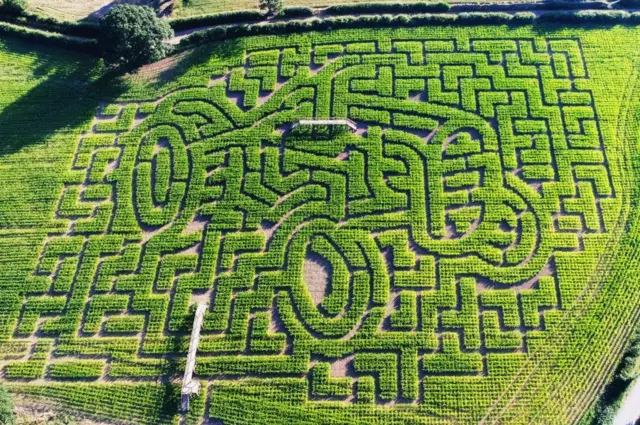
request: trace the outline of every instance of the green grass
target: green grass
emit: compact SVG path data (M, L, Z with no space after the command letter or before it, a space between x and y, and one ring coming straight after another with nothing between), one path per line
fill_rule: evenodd
M107 0L85 0L81 1L75 0L29 0L28 2L30 11L46 17L52 17L61 20L73 21L84 20L95 20L100 18L106 13L115 5L123 3L140 4L154 4L156 0L117 0L113 1Z
M93 75L97 70L95 60L79 54L68 53L64 50L35 48L27 43L10 40L1 40L0 45L3 70L0 80L3 88L0 92L0 135L2 142L0 149L6 181L17 181L27 185L34 185L33 189L20 194L4 184L0 189L2 202L13 206L2 210L0 217L0 226L5 230L9 228L39 228L50 219L47 212L43 211L56 195L51 193L52 187L43 182L60 173L73 153L73 143L79 133L78 126L91 117L96 100L100 93L96 88ZM33 160L33 168L25 171L22 162L28 158ZM32 176L43 179L42 181L32 181Z
M38 14L63 20L82 20L91 17L92 14L97 13L107 2L103 0L91 0L79 2L72 0L29 0L29 9L33 12Z
M638 271L637 148L640 93L637 89L637 28L578 29L483 27L434 27L415 29L339 31L280 37L253 37L200 48L144 70L124 82L107 80L91 59L54 50L43 52L13 41L1 43L0 63L10 68L0 94L0 138L6 140L0 168L0 366L12 391L45 398L96 418L138 424L176 423L179 385L196 301L209 301L196 372L204 391L193 403L186 423L200 424L205 415L227 424L322 423L447 424L573 424L587 411L614 370L640 310ZM310 118L348 118L359 124L356 133L323 127L290 129L291 123ZM304 275L311 262L327 271L328 281ZM311 293L324 286L325 296L314 302Z

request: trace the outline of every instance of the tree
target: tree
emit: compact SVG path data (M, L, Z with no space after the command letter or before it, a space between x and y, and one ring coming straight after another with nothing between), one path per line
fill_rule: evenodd
M22 15L26 11L27 7L27 0L5 0L0 2L0 9L6 13L17 15Z
M259 0L259 8L261 9L265 9L270 13L268 14L274 15L278 13L283 7L283 0Z
M105 62L120 68L131 69L164 58L170 51L172 47L165 42L174 35L173 31L167 22L157 17L154 10L149 6L125 5L114 6L100 21L101 33L100 43L104 53Z
M11 398L8 392L4 386L0 385L0 424L5 425L16 425L16 419L13 410L13 403Z

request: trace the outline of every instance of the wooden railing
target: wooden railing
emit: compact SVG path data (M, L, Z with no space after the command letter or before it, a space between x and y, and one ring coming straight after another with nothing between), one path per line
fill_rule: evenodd
M200 339L200 334L204 318L204 315L208 307L207 303L200 303L197 307L195 314L192 332L187 356L187 360L183 379L181 392L182 396L182 410L187 412L189 404L189 397L192 395L198 395L200 390L200 382L197 380L193 380L193 374L195 370L196 361L196 357Z
M293 128L297 127L301 125L318 125L337 126L341 125L350 127L353 131L357 131L357 126L355 122L349 119L328 119L326 120L300 120L293 124Z

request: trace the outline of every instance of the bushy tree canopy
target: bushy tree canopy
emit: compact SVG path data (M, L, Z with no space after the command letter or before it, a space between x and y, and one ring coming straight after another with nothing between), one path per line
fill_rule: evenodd
M104 58L107 63L123 68L132 68L162 59L168 54L171 48L165 41L173 36L173 31L167 22L157 17L154 10L149 6L119 5L109 11L102 19L100 24L102 32L101 45L104 51Z
M27 5L27 0L0 0L0 10L4 11L5 13L9 13L19 15L23 13L26 9L28 4Z
M260 9L265 9L271 14L277 14L283 7L283 0L259 0L259 5Z

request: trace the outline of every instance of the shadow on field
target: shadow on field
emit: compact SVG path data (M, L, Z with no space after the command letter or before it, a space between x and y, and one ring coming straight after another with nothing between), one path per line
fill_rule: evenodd
M177 385L170 382L165 382L161 384L163 389L163 395L161 408L159 414L159 418L168 418L170 422L170 420L179 412L180 404L181 388Z
M31 144L42 143L51 136L57 133L69 132L89 119L94 115L100 96L97 95L96 84L88 84L81 79L82 75L60 75L55 72L14 102L5 107L0 114L0 154L9 154Z
M4 43L4 49L17 57L27 54L36 55L37 68L31 72L34 78L41 79L39 83L17 99L0 110L0 156L13 153L29 145L43 143L53 135L75 131L93 117L100 102L110 103L119 98L130 100L152 100L160 97L168 91L183 84L180 80L193 67L202 67L214 55L223 60L238 55L238 42L232 42L208 45L187 51L142 68L129 78L110 73L105 73L95 57L57 48L34 49L24 42L11 40ZM183 85L194 85L187 75Z
M10 154L26 146L44 142L53 134L69 132L89 119L95 112L99 99L112 98L123 91L125 87L118 87L113 78L99 78L95 75L97 71L97 59L89 56L53 48L41 49L20 41L8 40L3 45L3 49L18 58L24 54L36 55L37 68L31 72L33 77L40 80L37 85L3 108L0 112L0 155ZM7 89L11 90L11 84L7 84Z

